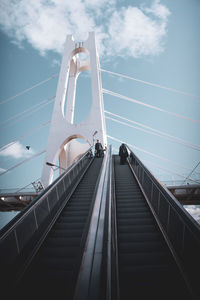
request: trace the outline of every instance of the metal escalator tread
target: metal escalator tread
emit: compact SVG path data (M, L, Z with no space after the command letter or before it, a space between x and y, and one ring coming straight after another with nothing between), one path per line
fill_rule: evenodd
M82 255L82 246L84 242L84 238L88 229L88 225L89 213L92 206L92 201L99 172L102 162L102 158L94 159L94 160L73 194L50 231L24 277L26 290L36 296L42 296L46 299L54 297L54 296L58 299L73 299L73 295Z
M184 282L174 261L166 243L139 187L128 165L119 165L119 156L114 156L115 182L117 230L118 248L119 287L120 293L120 300L139 299L190 299Z

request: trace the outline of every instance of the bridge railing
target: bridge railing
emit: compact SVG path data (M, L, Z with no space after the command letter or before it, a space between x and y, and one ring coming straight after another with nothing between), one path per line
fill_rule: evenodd
M9 223L0 230L0 245L1 253L0 258L1 272L5 272L4 275L6 279L6 272L10 281L13 273L13 276L21 277L17 273L22 265L26 266L31 258L31 254L39 247L42 241L41 236L45 235L49 227L49 230L54 221L59 214L68 199L69 194L72 193L73 187L77 184L77 180L81 175L83 171L91 161L88 157L88 153L91 148L82 156L47 188ZM12 274L10 273L10 268L12 268Z
M172 194L168 191L166 187L159 182L143 164L127 145L130 152L129 162L145 194L151 208L156 218L159 222L161 230L162 230L170 248L183 275L190 289L196 295L200 296L200 291L199 278L194 274L198 274L200 269L200 226L181 205Z

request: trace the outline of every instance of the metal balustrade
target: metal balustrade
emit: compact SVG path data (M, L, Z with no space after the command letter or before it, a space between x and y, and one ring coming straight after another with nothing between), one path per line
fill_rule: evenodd
M200 287L198 277L195 275L199 273L200 265L200 260L199 256L200 250L200 226L181 205L172 194L168 191L166 187L160 183L142 163L127 145L127 147L130 153L129 163L139 182L145 194L151 208L158 221L168 243L188 285L193 294L195 299L200 297Z

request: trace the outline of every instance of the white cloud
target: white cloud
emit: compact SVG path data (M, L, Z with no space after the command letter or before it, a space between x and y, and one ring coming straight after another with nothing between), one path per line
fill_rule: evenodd
M109 49L114 50L114 54L124 55L124 53L129 56L138 57L142 55L154 55L159 53L163 50L162 39L166 34L167 17L169 13L168 9L157 2L159 1L155 1L150 9L145 8L142 10L136 7L130 6L126 8L122 8L120 12L115 12L110 20L109 29L109 33L112 38L110 41L110 45ZM145 14L146 11L150 12L159 18L152 18L147 14Z
M155 0L150 8L144 7L143 8L144 11L148 13L150 13L154 15L163 20L167 20L168 16L169 18L170 13L168 9L164 5L160 4L160 1L159 0Z
M27 150L25 146L23 146L18 140L17 142L13 142L6 145L1 149L0 150L0 156L4 156L5 157L9 156L16 159L24 157L25 158L29 157L34 154L34 151L31 149Z
M200 222L200 208L199 206L191 205L187 205L189 206L184 206L184 207L188 212L195 220Z
M11 36L14 42L20 45L26 40L43 55L50 50L60 53L62 53L65 40L67 34L73 34L76 40L86 40L89 31L95 31L96 33L100 54L105 55L126 55L136 57L143 55L154 55L163 51L162 40L166 34L167 19L170 13L166 6L162 5L159 0L153 0L151 7L147 7L143 6L139 7L130 6L126 7L120 7L120 2L104 0L78 0L74 1L68 0L27 0L1 0L0 5L0 24L4 31Z

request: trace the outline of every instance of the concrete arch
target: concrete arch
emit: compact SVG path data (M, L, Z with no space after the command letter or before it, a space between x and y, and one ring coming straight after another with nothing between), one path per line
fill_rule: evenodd
M75 139L79 139L78 138L85 140L91 147L91 144L88 139L80 134L74 134L70 136L65 139L61 145L60 149L61 148L64 147L66 144Z
M61 170L60 168L59 172L61 175L64 171L62 170L65 169L71 164L75 161L76 157L80 156L81 155L85 152L91 147L91 145L87 138L79 134L75 134L66 138L61 145L59 150L59 154L57 154L57 156L59 159L59 167L61 167ZM76 140L78 139L78 138L83 140L87 143L83 144Z

